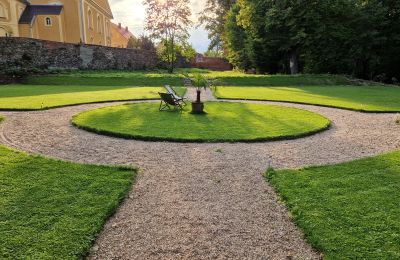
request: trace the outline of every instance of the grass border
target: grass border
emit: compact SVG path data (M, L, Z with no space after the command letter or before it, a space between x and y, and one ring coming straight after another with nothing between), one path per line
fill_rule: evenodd
M247 101L266 101L273 102L288 103L293 104L310 105L314 106L323 107L333 108L352 111L358 112L369 113L376 113L381 114L385 113L390 114L400 113L400 109L398 110L390 110L386 111L378 110L368 110L352 108L343 107L331 105L326 105L309 103L305 102L297 101L286 101L282 100L264 99L255 99L235 98L223 98L216 96L213 92L214 97L219 100L226 100Z
M3 112L12 111L22 111L20 112L29 111L44 111L59 108L75 106L83 105L88 104L97 104L108 103L119 102L140 101L157 101L161 99L157 97L154 98L134 99L121 99L123 100L118 99L106 100L102 101L84 102L80 102L72 104L61 105L44 107L40 108L1 108L0 106L0 111L5 111ZM185 87L178 87L180 88L184 88L184 92L183 92L182 96L185 96L189 88Z
M307 165L302 167L296 168L285 168L277 169L271 166L266 169L263 174L264 179L272 188L277 195L280 203L283 205L288 213L291 220L301 232L304 238L309 245L324 259L326 258L327 252L317 241L313 240L311 234L313 231L313 229L307 228L303 223L301 219L301 214L296 211L296 203L291 203L286 195L282 191L277 182L274 178L278 173L280 171L296 171L317 169L320 168L333 167L359 162L384 156L392 154L400 151L398 148L397 149L389 151L375 155L371 155L344 161L334 163L311 165Z
M57 158L49 157L38 154L32 154L28 152L10 147L2 144L0 145L11 151L17 152L29 157L47 160L75 165L99 167L103 167L116 169L122 171L132 171L132 176L129 181L129 185L122 191L114 206L109 208L109 210L104 212L104 216L99 225L98 229L92 234L91 241L87 246L89 247L75 256L79 258L84 258L88 256L91 252L91 250L99 236L104 229L105 225L110 218L114 216L118 209L127 198L129 193L132 189L136 182L137 177L139 173L139 168L135 166L121 165L94 164L92 163L82 163L74 161L62 160ZM0 117L0 122L5 118Z
M332 126L332 122L326 117L314 112L306 110L307 109L293 108L315 114L320 116L328 121L326 125L318 129L298 134L282 136L272 137L265 137L250 139L195 139L177 138L167 137L163 138L154 136L134 135L131 134L119 133L111 131L99 129L93 127L85 126L75 123L73 120L81 114L91 110L89 110L80 112L72 117L70 121L71 125L85 131L92 132L96 134L125 139L130 140L136 140L156 142L165 142L188 143L247 143L266 142L287 140L291 140L309 136L328 130ZM132 105L127 103L122 105ZM216 101L219 102L225 102L223 101ZM120 104L115 106L121 106Z
M102 101L86 102L70 104L54 106L39 108L0 108L0 111L5 111L3 112L12 111L22 111L20 112L29 111L44 111L59 108L75 106L83 105L88 104L94 104L111 103L120 102L139 101L157 101L161 99L159 98L151 98L147 99L132 99L114 100Z

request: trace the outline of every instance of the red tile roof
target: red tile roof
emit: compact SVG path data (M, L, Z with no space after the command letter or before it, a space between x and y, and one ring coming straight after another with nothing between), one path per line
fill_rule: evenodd
M130 38L135 36L129 31L127 27L123 27L119 25L112 23L111 25L124 37L127 39L131 39Z

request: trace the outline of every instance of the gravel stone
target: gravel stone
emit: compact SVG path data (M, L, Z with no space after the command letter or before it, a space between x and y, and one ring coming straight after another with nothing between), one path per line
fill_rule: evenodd
M272 188L262 176L269 164L276 168L296 168L311 165L336 163L374 155L400 148L400 126L395 123L398 114L384 114L362 113L332 108L272 102L253 102L260 103L277 104L309 110L327 117L332 121L332 127L328 130L309 137L292 140L255 143L191 143L149 142L121 139L98 135L78 129L70 125L70 117L82 111L107 106L112 103L82 105L42 111L24 112L0 112L6 119L0 126L0 143L32 153L65 160L85 163L133 165L139 167L139 175L128 196L114 215L109 219L94 245L89 258L94 259L317 259L322 256L313 250L305 241L302 233L292 222L287 211ZM204 99L210 99L211 95L205 92ZM187 96L194 96L194 91L190 90Z

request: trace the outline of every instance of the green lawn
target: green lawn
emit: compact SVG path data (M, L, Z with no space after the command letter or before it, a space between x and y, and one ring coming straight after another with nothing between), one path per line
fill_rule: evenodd
M118 167L111 167L77 164L59 161L36 156L32 156L0 146L0 259L78 259L87 254L96 236L99 232L107 218L112 214L129 189L136 173L133 169Z
M317 249L324 253L326 259L400 259L400 150L389 154L330 166L313 167L297 170L285 170L277 171L269 170L267 176L289 209L299 227L303 229L309 242Z
M400 87L366 86L307 86L301 87L297 86L279 87L218 87L215 92L216 97L228 99L239 99L280 101L320 105L369 112L396 112L400 111Z
M400 87L386 87L375 85L357 86L354 80L338 75L252 75L234 71L221 72L197 69L177 69L173 75L163 71L76 71L56 75L36 76L28 77L23 85L12 85L0 87L0 109L41 109L67 105L96 102L141 99L151 99L158 98L157 92L162 90L163 85L168 84L176 87L181 94L185 92L185 88L180 88L184 72L191 73L200 72L211 78L217 78L216 85L220 87L214 92L218 98L236 99L250 99L284 101L329 106L371 112L393 112L400 111Z
M279 106L224 102L210 102L205 104L206 114L199 115L191 114L188 107L182 113L178 111L172 112L158 112L158 103L146 103L122 105L102 108L84 112L74 117L72 121L74 125L90 131L115 136L148 140L188 141L201 142L217 142L254 141L284 139L294 138L311 134L327 128L330 124L329 120L317 114L303 110Z
M87 103L114 101L138 100L143 99L155 99L159 97L157 92L165 92L164 87L127 87L105 86L70 86L40 85L6 85L4 86L0 86L0 109L7 110L31 110L44 109L69 105L73 105ZM182 88L175 88L179 94L183 94L187 89L180 87Z
M182 76L178 73L170 74L163 72L129 71L77 71L66 74L40 76L32 76L27 78L24 83L34 85L41 85L45 84L50 85L73 85L96 86L154 86L159 87L168 84L174 86L183 86Z
M283 75L257 75L245 74L241 72L231 71L226 71L222 72L198 69L177 69L174 74L170 74L165 71L77 71L66 74L41 76L33 76L28 78L25 82L27 84L37 84L66 85L119 86L160 86L167 84L174 86L183 86L182 73L194 73L198 72L202 73L209 78L218 78L218 84L228 86L274 86L297 85L338 85L342 84L351 85L352 83L349 79L343 76L333 75L301 75L297 76Z

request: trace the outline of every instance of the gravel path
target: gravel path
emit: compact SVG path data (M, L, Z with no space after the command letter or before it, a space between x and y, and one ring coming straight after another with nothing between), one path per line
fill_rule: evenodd
M331 119L334 124L331 129L313 136L296 140L261 143L217 143L213 144L149 142L119 139L86 132L70 126L69 121L72 116L81 111L106 106L111 104L91 104L33 112L0 112L6 119L0 126L1 142L9 146L30 152L67 160L89 163L137 165L141 170L132 191L117 212L107 223L92 249L91 259L198 259L203 258L232 259L314 259L320 257L304 240L301 233L291 221L285 208L278 200L277 196L261 175L270 162L275 168L290 168L320 164L334 163L386 152L400 147L400 126L395 124L396 114L367 114L330 108L291 104L282 105L301 108L319 113Z

